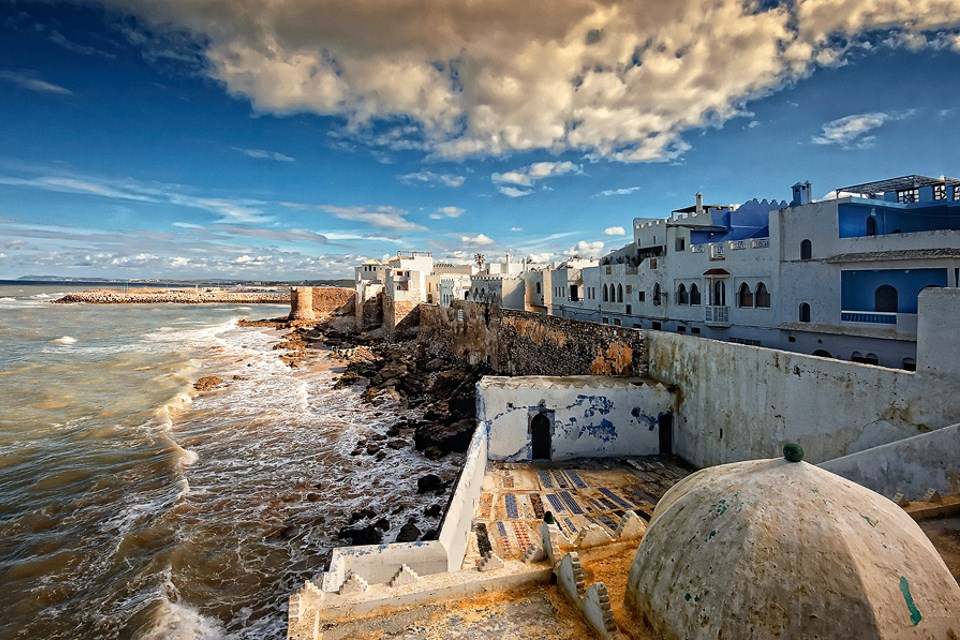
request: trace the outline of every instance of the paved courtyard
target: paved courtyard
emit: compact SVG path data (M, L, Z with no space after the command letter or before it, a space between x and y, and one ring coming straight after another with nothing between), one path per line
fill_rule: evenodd
M491 463L485 477L483 489L474 519L476 545L465 561L465 565L490 548L503 559L520 558L531 544L539 546L539 526L546 511L552 512L561 530L572 539L584 526L597 524L612 535L626 510L634 510L642 519L649 520L655 505L668 489L692 471L670 458L659 456L621 460L577 460L566 463Z

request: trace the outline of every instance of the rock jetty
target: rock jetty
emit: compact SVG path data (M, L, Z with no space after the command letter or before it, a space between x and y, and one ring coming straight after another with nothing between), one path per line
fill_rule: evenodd
M167 303L192 304L213 303L268 304L289 304L290 298L289 288L284 287L274 291L235 291L207 288L196 289L190 288L140 288L124 291L109 289L93 289L70 293L53 302L61 304L77 303L98 304L144 304Z

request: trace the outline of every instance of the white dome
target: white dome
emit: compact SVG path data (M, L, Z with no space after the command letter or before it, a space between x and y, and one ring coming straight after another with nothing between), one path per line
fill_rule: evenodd
M773 459L729 464L700 470L671 488L657 506L632 566L627 587L627 605L661 637L683 639L846 639L960 638L960 588L926 535L900 507L877 493L808 463Z

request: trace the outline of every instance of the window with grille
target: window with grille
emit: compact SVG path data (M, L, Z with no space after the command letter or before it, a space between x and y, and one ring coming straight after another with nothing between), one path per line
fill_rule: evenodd
M933 190L933 196L934 200L946 200L946 184L941 184L939 185L934 185Z
M914 189L897 190L897 201L900 203L916 203L919 199L919 188L912 188Z

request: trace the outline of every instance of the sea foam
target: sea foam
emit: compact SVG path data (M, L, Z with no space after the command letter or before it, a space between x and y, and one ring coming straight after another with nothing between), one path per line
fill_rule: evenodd
M74 344L78 341L76 339L70 336L64 336L50 341L57 344L69 345Z

